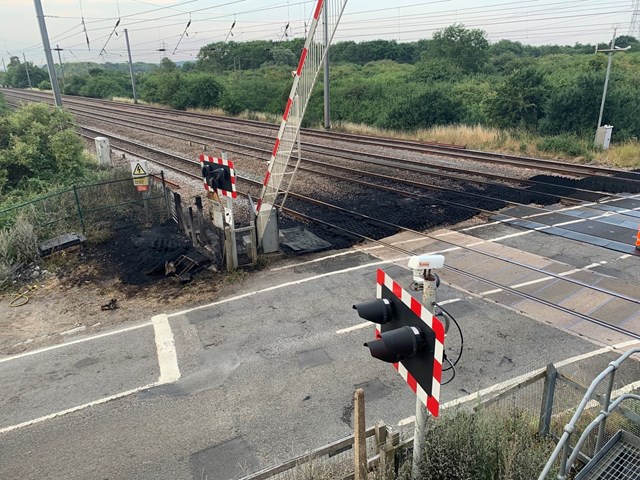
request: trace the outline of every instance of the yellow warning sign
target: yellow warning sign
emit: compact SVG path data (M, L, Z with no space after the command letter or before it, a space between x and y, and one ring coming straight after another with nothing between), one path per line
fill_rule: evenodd
M147 175L146 171L143 168L140 163L137 163L132 172L134 176L140 176Z

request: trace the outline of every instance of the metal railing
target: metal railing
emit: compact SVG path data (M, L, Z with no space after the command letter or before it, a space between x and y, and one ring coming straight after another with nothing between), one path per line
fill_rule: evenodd
M610 363L608 367L595 378L587 390L583 398L571 419L564 428L564 432L538 479L544 480L551 470L555 462L560 458L560 468L557 478L561 480L566 480L568 470L582 452L582 447L594 428L598 426L597 438L593 454L595 456L602 447L603 443L607 418L617 409L624 400L631 399L640 400L640 396L633 394L622 394L612 403L611 401L616 372L624 361L630 358L633 354L640 353L640 349L636 348L627 351L616 360ZM599 415L585 428L576 445L572 448L570 444L571 437L576 430L578 422L589 405L593 402L593 398L597 388L605 379L609 379L602 403L602 409Z

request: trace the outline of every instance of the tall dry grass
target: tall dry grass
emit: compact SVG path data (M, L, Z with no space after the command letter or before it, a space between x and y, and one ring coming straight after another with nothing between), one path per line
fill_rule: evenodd
M335 130L364 135L381 136L403 139L461 145L469 149L473 149L491 151L544 158L552 158L584 163L591 162L625 168L640 168L640 143L636 140L620 143L614 143L609 150L603 151L596 149L591 149L589 142L577 139L573 140L578 148L584 152L582 155L571 155L559 150L540 149L541 145L548 144L543 137L524 132L510 132L480 125L461 125L439 126L419 130L413 133L402 133L370 126L345 122L339 122L334 125Z

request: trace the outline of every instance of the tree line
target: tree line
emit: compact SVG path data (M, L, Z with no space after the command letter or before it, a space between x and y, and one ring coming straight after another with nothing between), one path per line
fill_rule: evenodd
M432 39L406 43L381 40L366 42L338 42L330 48L332 121L362 123L384 128L407 131L439 125L460 124L478 124L513 130L524 130L543 135L566 135L591 136L595 130L608 59L605 54L594 54L596 45L533 46L507 40L490 43L484 31L454 24L435 33ZM280 115L291 86L291 70L295 68L304 43L301 38L287 41L217 42L202 47L196 61L178 65L165 57L158 68L137 74L138 89L141 100L165 104L179 109L218 107L231 114L250 110ZM603 122L614 125L614 140L640 138L640 45L634 37L621 36L616 39L616 46L633 48L627 53L615 55ZM131 88L126 70L96 66L86 72L69 75L64 85L64 93L96 97L131 96ZM312 96L305 119L308 124L320 122L323 114L322 89L320 84ZM14 86L24 86L19 60L12 58L5 81Z

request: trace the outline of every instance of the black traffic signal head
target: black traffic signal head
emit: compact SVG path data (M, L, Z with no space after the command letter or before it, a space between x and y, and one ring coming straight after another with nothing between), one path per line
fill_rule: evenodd
M375 323L382 324L388 323L393 318L393 307L389 300L385 299L374 299L369 301L353 305L353 309L356 309L359 316L364 319Z
M423 331L416 327L405 326L400 328L386 332L380 334L380 339L367 342L363 345L368 347L373 357L388 363L395 363L415 356L419 350L423 348L426 344L426 340Z
M237 194L235 186L236 179L234 167L232 161L201 155L200 160L202 168L202 175L205 185L205 189L209 191L214 191L220 195L236 198Z
M225 169L223 165L206 163L202 166L202 175L205 180L205 182L211 189L231 190L230 177L230 173L228 168ZM228 186L228 189L223 187Z
M438 416L445 334L445 330L441 322L431 312L386 274L380 268L377 272L377 286L376 299L352 306L357 310L360 317L376 323L376 339L365 343L373 357L392 364L432 415Z

